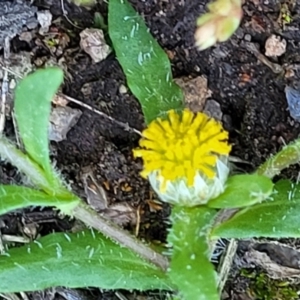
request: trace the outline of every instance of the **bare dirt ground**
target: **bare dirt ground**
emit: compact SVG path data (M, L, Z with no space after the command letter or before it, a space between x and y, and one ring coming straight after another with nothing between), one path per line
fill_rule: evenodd
M233 145L232 155L253 165L237 164L245 171L251 171L286 144L298 137L300 130L299 124L290 117L284 90L289 82L299 80L297 71L300 65L300 2L294 1L264 0L246 0L243 6L244 15L241 26L230 40L202 52L198 51L194 45L195 22L198 16L205 12L206 0L149 0L145 1L133 0L129 1L144 18L153 35L168 54L172 65L174 78L205 76L212 93L210 99L216 100L220 105L224 125L230 133L230 140ZM156 197L151 191L147 182L138 176L142 165L132 157L132 149L137 146L138 136L125 130L115 122L96 114L71 102L69 106L80 109L83 113L78 122L69 132L65 141L51 143L52 157L57 167L80 196L85 197L82 179L82 174L86 167L92 169L97 180L106 190L110 204L123 203L129 204L133 212L139 211L139 237L164 244L166 236L166 228L163 221L167 219L169 211L167 205L155 204ZM100 0L90 11L65 1L64 7L68 17L77 27L73 26L64 18L60 0L38 0L33 3L40 10L49 9L54 18L50 30L68 38L69 42L60 52L51 51L42 43L45 37L35 34L29 42L21 41L17 35L11 42L13 53L27 52L31 54L31 61L35 62L40 58L53 58L57 61L63 60L63 66L68 75L63 88L63 93L94 107L118 121L128 123L130 127L142 130L144 126L142 113L138 102L126 87L126 80L121 68L113 52L106 60L94 64L90 57L79 48L79 32L85 28L93 26L94 12L100 12L107 21L107 2ZM19 233L31 224L35 224L35 235L56 231L71 230L74 221L62 219L54 212L48 211L27 210L0 217L3 224L2 233ZM287 41L286 52L278 58L265 57L265 41L273 34L282 37ZM19 180L19 174L10 166L2 163L0 169L1 183L11 183ZM92 290L82 294L78 299L121 299L115 292L103 292ZM133 294L122 292L129 299L164 299L162 293ZM298 178L298 165L283 173L287 178ZM234 288L229 284L226 288L228 299L234 299ZM12 124L8 119L5 132L9 136L13 136ZM31 299L47 299L45 295L34 293ZM134 232L136 228L136 221L126 227ZM291 15L291 22L286 24L284 14Z

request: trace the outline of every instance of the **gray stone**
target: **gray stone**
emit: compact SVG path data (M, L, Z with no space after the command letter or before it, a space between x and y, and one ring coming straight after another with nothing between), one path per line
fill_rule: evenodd
M0 1L0 49L4 48L3 47L5 38L7 37L10 39L14 38L14 37L22 32L25 26L30 29L37 27L38 23L36 17L37 8L34 6L28 4L27 2L19 0L11 2L11 1Z
M286 86L285 91L288 104L289 111L291 116L295 121L300 122L300 84L295 84L292 86Z

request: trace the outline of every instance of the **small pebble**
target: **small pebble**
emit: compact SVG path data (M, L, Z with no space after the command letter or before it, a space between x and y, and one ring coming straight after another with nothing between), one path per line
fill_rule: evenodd
M88 54L92 59L94 63L97 63L107 58L107 56L111 53L111 49L109 45L107 44L106 43L106 39L105 41L103 30L95 28L87 28L80 32L80 48Z
M125 87L122 83L119 88L119 93L122 94L126 94L127 92L127 90L126 85Z
M12 91L16 86L16 84L17 84L15 79L14 78L10 80L12 81L9 82L9 87Z
M50 124L48 132L49 134L49 140L59 142L64 140L67 138L67 134L72 127L77 123L82 113L79 109L75 109L70 107L64 106L66 107L58 106L54 108L53 108L50 115Z
M265 55L269 57L278 57L282 55L286 52L286 48L287 44L286 40L280 37L281 36L272 35L266 40L265 47Z
M244 30L240 27L236 30L235 35L236 35L238 39L242 39L244 36Z
M232 119L230 115L225 114L224 116L223 114L222 122L225 130L228 131L232 131L233 129L233 124Z
M252 37L251 36L250 34L245 34L244 39L246 41L251 42Z
M201 70L201 68L197 65L195 65L194 69L196 72L200 72Z
M288 104L288 106L290 113L291 116L295 121L300 122L300 83L298 88L296 85L296 88L290 86L286 86L285 91Z
M207 100L207 101L204 108L204 112L213 118L219 121L221 121L223 113L222 113L220 105L218 102L212 99L213 100Z
M37 14L37 19L40 25L39 33L43 35L44 34L49 31L49 27L51 26L52 20L52 15L50 11L48 10L44 10L42 11L38 11Z

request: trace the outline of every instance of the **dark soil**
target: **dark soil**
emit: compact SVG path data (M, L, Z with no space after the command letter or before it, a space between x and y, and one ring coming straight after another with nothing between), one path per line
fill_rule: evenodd
M220 103L225 127L229 130L233 148L232 155L252 163L252 167L241 165L243 169L250 171L299 135L300 127L289 115L284 89L289 80L284 74L276 74L245 47L245 43L250 41L256 44L260 52L264 55L264 43L272 33L287 39L287 51L275 62L284 67L295 63L294 69L300 64L300 3L286 3L290 9L293 21L283 28L279 21L280 11L284 1L271 0L267 1L258 0L246 1L243 7L244 17L241 26L230 40L202 52L198 51L194 45L195 21L200 14L204 13L207 1L197 0L149 0L145 1L131 0L132 5L144 18L153 35L170 56L174 77L205 75L214 100ZM168 215L168 208L151 212L146 200L157 197L150 192L149 184L140 178L141 163L133 159L132 150L138 144L138 136L123 129L116 123L74 104L69 104L84 111L78 123L69 133L66 140L58 143L52 143L53 157L57 167L78 194L85 197L81 180L82 169L88 166L93 169L100 183L105 185L110 203L125 202L142 211L142 216L139 236L152 241L165 242L166 229L163 225ZM90 57L78 48L70 57L65 50L67 71L70 75L63 88L63 93L94 107L118 121L128 123L130 127L142 130L144 126L142 113L138 102L131 93L120 93L119 89L121 85L126 85L126 79L113 53L106 60L96 64L92 63ZM80 8L65 1L65 8L68 13L68 18L83 28L93 26L93 15L95 11L101 12L106 20L107 14L107 4L101 0L92 10ZM72 32L69 48L76 48L79 44L79 30L68 23L62 15L60 0L38 0L34 3L41 9L50 9L54 19L61 17L62 21L54 25L66 32L69 28ZM61 220L55 213L45 222L47 212L43 211L40 219L33 222L39 223L38 232L42 234L54 230L67 230L73 225L67 220ZM12 214L4 217L7 232L18 233L16 224L31 213L27 212ZM19 182L19 175L11 166L3 165L1 170L1 183ZM35 55L51 55L31 44L20 43L17 38L13 41L14 51L35 49ZM297 166L283 173L290 178L296 178L298 173ZM119 299L113 294L100 296L96 291L96 299ZM127 299L145 299L131 296ZM134 225L127 228L134 230ZM297 80L297 75L291 80Z

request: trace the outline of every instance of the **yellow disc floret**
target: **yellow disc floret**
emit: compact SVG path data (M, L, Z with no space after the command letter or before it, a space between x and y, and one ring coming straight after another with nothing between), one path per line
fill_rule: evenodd
M204 175L209 179L213 178L216 173L216 166L219 156L227 156L231 150L231 146L227 143L228 137L228 133L222 128L221 124L202 113L195 114L187 109L182 112L177 114L173 109L169 111L165 119L159 118L155 120L144 130L139 144L141 148L134 150L134 157L143 157L144 165L144 169L142 172L142 177L147 177L151 172L158 171L160 176L166 181L172 181L186 178L188 186L192 186L196 175L200 173Z

